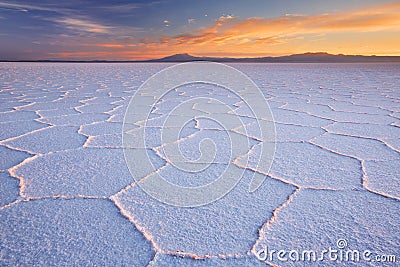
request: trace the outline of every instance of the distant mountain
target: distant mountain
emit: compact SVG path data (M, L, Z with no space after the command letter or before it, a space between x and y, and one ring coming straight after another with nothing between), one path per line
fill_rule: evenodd
M400 63L400 56L369 56L355 55L331 54L324 52L319 52L315 53L307 53L276 57L266 57L244 58L214 57L201 57L193 56L187 53L177 54L158 59L144 60L137 61L121 60L114 61L110 60L20 60L12 61L0 59L0 62L87 62L91 63L118 62L128 63L133 62L180 62L203 61L224 62L263 63L353 63L384 62L396 62Z
M190 61L199 60L199 57L192 56L186 53L182 53L184 54L177 54L165 57L160 59L156 59L150 60L148 61L168 62L183 62Z
M181 62L200 61L215 61L220 62L226 60L235 60L235 58L228 58L208 57L201 57L193 56L189 54L185 53L181 53L183 54L177 54L158 59L147 60L149 61L147 62Z
M223 57L225 58L215 57L198 57L190 55L186 53L182 54L177 54L162 58L149 60L146 62L179 62L202 61L227 62L248 62L271 63L335 63L378 62L400 62L400 56L372 56L350 55L346 55L340 54L336 55L323 52L319 52L317 53L313 53L295 54L287 56L273 57L242 58L231 58Z

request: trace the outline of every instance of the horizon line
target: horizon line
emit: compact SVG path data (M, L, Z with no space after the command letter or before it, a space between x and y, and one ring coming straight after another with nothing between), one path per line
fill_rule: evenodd
M248 57L236 57L200 56L195 56L188 53L180 53L174 54L160 58L145 59L139 60L122 60L94 59L23 59L19 60L15 59L0 59L0 62L52 62L69 63L67 62L76 63L97 63L95 62L104 63L108 62L111 63L151 63L174 62L204 61L218 60L228 62L243 61L247 62L256 61L253 63L262 63L261 60L279 60L288 59L288 61L274 61L270 63L312 63L324 63L323 59L352 59L354 60L359 59L386 59L384 62L392 62L386 60L389 59L395 59L396 62L400 61L400 55L377 55L345 54L340 53L338 54L331 54L327 52L304 52L306 53L291 54L279 56L270 56ZM183 56L188 58L175 59L173 57L181 57ZM295 58L296 56L301 57L291 61L289 60ZM316 60L315 56L320 56L319 60ZM379 61L370 61L374 63ZM326 63L330 63L330 60ZM353 63L350 60L349 63ZM355 63L358 61L353 61Z

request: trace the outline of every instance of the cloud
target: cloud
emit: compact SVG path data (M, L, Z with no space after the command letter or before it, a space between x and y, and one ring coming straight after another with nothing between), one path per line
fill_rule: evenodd
M219 17L217 21L224 21L236 18L232 15L223 15Z
M83 19L71 18L64 18L60 19L54 19L53 21L63 25L64 26L68 29L73 30L84 32L95 33L110 33L110 30L114 27L107 26L87 20Z
M132 60L143 59L160 58L164 54L155 52L153 53L147 53L145 57L142 50L127 50L125 51L120 51L117 53L114 51L82 51L60 52L54 52L48 53L49 58L56 59L63 59L78 60L85 59L89 60L94 59L99 59L122 60Z
M135 3L129 3L125 4L115 4L104 6L97 6L93 8L104 10L108 12L112 12L121 13L130 12L134 10L142 7L142 5Z
M138 9L152 6L157 5L163 3L163 1L146 1L148 2L140 3L125 3L123 4L111 3L108 5L99 5L92 8L99 9L101 9L109 12L120 13L124 13L131 12L134 10Z
M244 19L240 19L231 15L223 16L217 19L211 27L201 29L195 32L182 34L170 37L164 37L159 40L160 43L174 45L182 45L186 44L195 45L201 45L210 44L221 45L225 44L232 45L242 45L247 43L252 44L256 43L263 44L275 44L281 42L286 39L301 35L312 34L322 34L338 32L362 32L392 30L400 30L400 4L392 4L388 5L384 5L361 11L325 14L311 16L292 14L288 14L284 16L270 19L254 17Z
M0 8L7 9L15 10L25 12L27 12L31 10L46 11L56 12L61 13L66 12L66 9L53 7L43 6L39 5L23 4L16 4L18 3L0 1Z
M50 6L41 5L21 4L0 1L0 8L12 9L13 10L28 12L33 10L36 11L45 11L52 12L56 13L56 16L49 16L37 15L34 17L44 20L54 22L63 26L68 29L77 31L81 32L96 33L109 33L113 27L94 22L88 17L80 16L77 14L76 10L65 8Z
M86 44L78 44L81 46L97 47L108 48L113 48L111 49L117 48L121 48L133 46L132 44L124 45L125 44L113 43L90 43Z

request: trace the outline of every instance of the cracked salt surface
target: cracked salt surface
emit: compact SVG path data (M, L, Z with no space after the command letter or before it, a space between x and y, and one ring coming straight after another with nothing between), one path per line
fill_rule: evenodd
M320 136L313 140L312 142L320 146L344 155L346 155L362 160L394 160L399 158L399 153L393 150L382 142L374 139L370 139L350 136L337 134L332 134L328 133Z
M82 146L85 142L86 138L78 133L79 127L75 126L55 126L53 127L43 128L8 140L2 143L11 148L18 150L27 151L33 154L45 154L51 152L70 149L78 148Z
M253 194L247 192L251 171L246 171L245 176L231 192L217 202L198 208L181 208L159 203L141 190L138 186L131 187L116 195L113 199L126 212L128 216L134 218L138 225L146 231L146 235L150 236L159 250L170 253L181 251L184 256L196 255L200 257L215 256L229 254L239 254L243 255L250 250L257 236L257 229L264 221L270 217L274 208L282 204L293 191L294 187L272 179L267 179L260 189ZM275 195L274 192L281 192Z
M57 199L45 199L20 203L1 211L0 216L2 236L1 251L1 265L22 265L26 266L61 265L69 266L78 265L103 266L111 263L121 266L144 266L152 259L154 252L150 244L140 233L136 228L120 215L118 210L111 201L100 199L73 199L69 200Z
M365 161L364 165L367 178L367 184L368 188L377 192L381 192L390 197L400 199L400 160L398 157L397 159L382 161L381 160L375 161Z
M19 136L30 132L36 130L47 127L49 125L41 123L34 120L26 120L28 121L23 121L1 122L0 125L0 140L4 140L10 138Z
M212 266L218 267L223 266L241 266L245 267L254 266L267 266L262 262L256 258L248 255L240 257L231 257L221 258L199 259L195 259L187 257L183 257L174 255L169 255L158 253L153 259L148 266L151 267L156 267L179 266L195 266L193 267Z
M7 173L2 171L1 173L0 171L0 206L4 206L16 200L17 200L19 192L18 184L18 180L17 180L12 177Z
M400 239L398 233L399 226L397 218L400 210L398 201L376 195L365 190L357 191L330 191L302 189L296 193L280 212L274 217L273 222L264 224L260 237L254 249L258 250L264 246L278 251L282 249L299 251L310 250L322 251L329 248L338 249L336 243L337 239L346 239L350 249L357 249L361 251L368 249L377 253L397 254L399 250ZM298 263L289 263L280 262L275 259L273 262L282 266L297 266ZM337 266L338 262L320 262L320 266ZM376 266L375 263L362 262L362 266ZM349 267L355 264L349 262Z
M30 156L29 154L23 151L21 151L13 149L8 148L0 145L0 152L1 156L0 161L0 170L6 170L16 165L24 160Z
M273 249L326 249L335 246L338 239L346 239L350 249L368 249L375 253L396 254L400 249L398 214L400 210L400 155L399 64L231 64L256 81L269 103L275 120L277 148L272 168L268 169L267 158L261 158L260 164L254 164L260 146L271 140L261 134L253 114L240 98L224 88L202 84L180 86L168 93L154 106L147 122L135 120L142 111L150 109L147 102L137 106L125 127L126 148L144 150L155 168L143 168L144 158L126 158L137 167L129 172L123 155L122 126L127 105L139 86L148 78L171 64L56 64L0 63L0 218L0 265L89 265L172 266L295 266L299 265L332 266L338 263L328 261L312 263L272 261L266 263L257 259L253 253L263 246ZM160 174L169 181L186 186L198 186L211 182L232 163L231 171L244 172L244 176L232 191L216 202L197 208L179 208L160 203L141 190L139 184L155 174ZM190 160L207 159L196 163L202 172L188 174L173 167L163 148L173 152L181 151ZM187 105L177 108L169 122L187 122L180 132L175 143L161 141L162 128L170 110L186 101ZM214 162L208 167L208 157L201 157L199 142L205 138L213 140L218 148ZM247 192L253 176L264 183L253 193ZM201 116L210 114L214 119L231 122L223 126ZM170 153L177 165L186 167L177 155ZM246 143L245 150L235 150L235 142ZM269 125L264 117L259 121L262 131ZM145 142L138 139L143 128L146 133ZM229 119L237 116L246 128ZM146 100L153 101L152 92L145 92ZM176 133L175 127L168 127L163 130ZM353 262L342 262L342 266L354 266ZM228 134L234 142L230 147ZM380 266L394 266L391 262ZM204 152L211 155L209 147ZM246 154L250 163L245 164Z
M126 185L134 181L125 164L123 153L121 149L100 149L84 148L80 149L63 151L38 156L29 159L21 164L14 167L11 172L16 177L22 179L24 186L20 189L25 195L34 197L58 195L67 196L87 195L92 196L109 196L117 192Z

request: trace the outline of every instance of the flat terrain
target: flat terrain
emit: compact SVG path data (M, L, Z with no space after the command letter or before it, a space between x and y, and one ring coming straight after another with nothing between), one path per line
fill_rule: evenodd
M377 263L375 256L394 255L400 260L400 74L400 64L229 64L247 75L258 85L268 102L274 118L276 133L276 148L275 157L270 170L254 159L260 152L259 132L251 130L256 121L240 99L225 89L206 85L181 86L172 90L158 102L147 121L138 121L124 128L132 139L130 147L123 146L122 135L125 110L138 87L152 75L172 64L164 63L110 64L68 63L0 63L0 266L50 265L63 266L81 265L114 266L267 266L274 263L280 266L336 266L338 261L306 262L280 261L275 257L262 262L253 254L264 248L271 250L314 250L318 253L330 249L371 250L371 262L359 260L359 266L396 266L396 263ZM156 170L172 183L184 186L199 186L211 182L230 165L238 172L243 172L243 178L226 196L208 205L196 208L179 208L160 203L142 190L130 173L124 158L124 149L145 149ZM189 118L190 110L181 116L188 116L188 122L182 126L178 142L185 158L194 159L201 157L198 146L202 139L212 139L217 148L213 164L200 172L186 173L167 160L161 148L168 146L160 138L164 118L180 103L190 100L194 111L209 113L214 104L195 104L199 98L211 98L227 104L247 127L224 127L204 118ZM239 136L248 142L249 163L229 156L235 144L229 144L229 135ZM253 174L265 177L264 183L253 193L247 192ZM140 127L146 127L146 142L135 142ZM139 161L137 181L152 174L141 170ZM343 261L343 266L355 266L355 262Z

